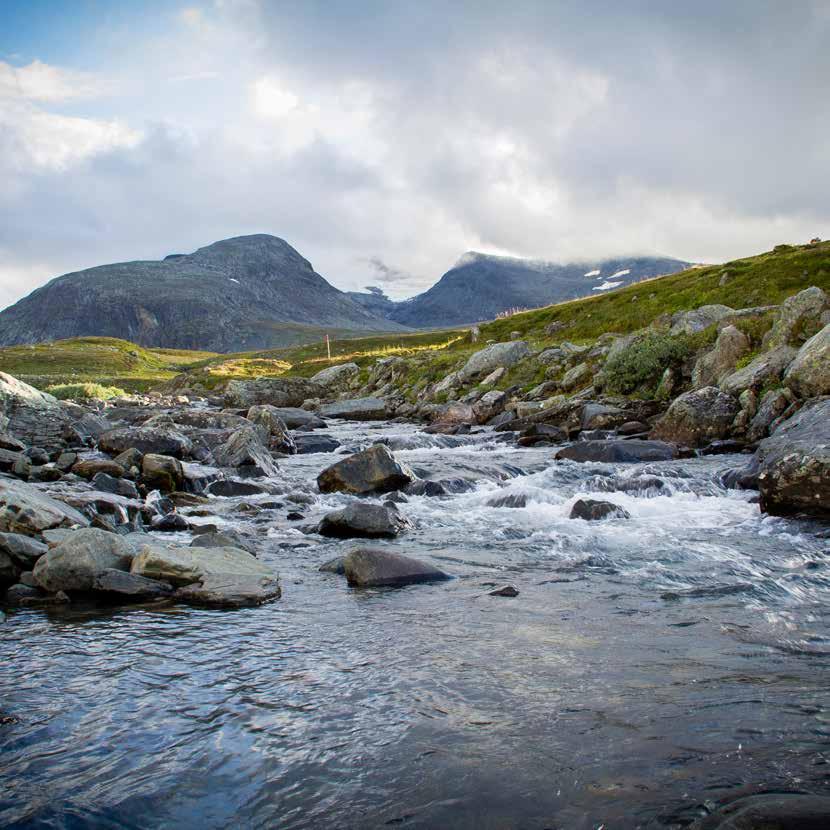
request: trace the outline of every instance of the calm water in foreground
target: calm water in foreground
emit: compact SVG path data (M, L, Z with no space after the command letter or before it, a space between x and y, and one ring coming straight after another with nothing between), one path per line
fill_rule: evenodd
M551 449L517 450L483 435L463 440L416 434L413 427L358 425L328 430L354 449L381 438L423 476L475 480L475 490L445 498L413 498L402 508L418 527L388 547L430 560L459 578L450 582L391 590L352 590L341 577L316 572L320 563L353 545L304 534L284 517L290 508L240 513L239 503L275 498L216 499L217 509L230 525L259 533L261 557L280 570L285 597L272 606L229 612L162 606L16 611L0 629L0 711L19 720L0 727L0 827L85 827L476 828L588 828L681 827L717 802L764 788L830 793L830 558L824 525L762 517L750 494L723 490L717 472L742 461L733 457L643 465L553 464ZM592 524L566 518L577 495L607 498L627 508L633 518ZM313 493L316 474L338 457L312 454L281 461L281 484ZM348 499L335 494L303 509L309 524ZM521 590L517 599L491 597L487 591L509 582ZM525 496L523 508L487 506L503 495ZM633 481L648 475L665 481L663 491Z

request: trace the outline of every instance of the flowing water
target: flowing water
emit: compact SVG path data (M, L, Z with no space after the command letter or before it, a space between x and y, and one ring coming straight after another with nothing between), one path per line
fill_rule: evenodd
M749 492L723 490L717 473L744 460L724 457L638 465L553 463L551 449L516 449L492 434L447 439L393 424L340 426L328 431L354 450L382 439L423 477L474 481L473 489L443 498L413 497L401 507L417 527L387 546L434 562L457 579L394 590L355 590L317 566L355 543L326 540L301 530L349 498L330 494L302 507L305 523L286 520L295 503L256 511L247 507L275 496L215 499L223 524L258 533L260 556L280 569L284 595L278 603L240 611L211 611L171 605L20 610L0 628L0 710L18 721L0 726L0 827L57 827L506 828L682 827L722 800L761 790L830 791L830 564L825 525L763 517ZM314 478L336 455L300 455L281 461L281 486L314 495ZM613 500L632 514L629 520L586 522L567 518L577 495ZM510 583L521 591L517 598L490 597L489 590Z

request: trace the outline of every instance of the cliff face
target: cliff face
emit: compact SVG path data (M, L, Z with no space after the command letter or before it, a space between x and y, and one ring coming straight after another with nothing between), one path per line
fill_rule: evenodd
M60 276L0 313L0 345L31 343L88 335L120 337L147 346L228 351L274 347L293 343L306 332L306 339L318 336L315 330L398 331L403 327L375 316L328 283L296 250L283 240L269 235L252 235L220 241L188 255L174 255L159 261L142 261L105 265Z

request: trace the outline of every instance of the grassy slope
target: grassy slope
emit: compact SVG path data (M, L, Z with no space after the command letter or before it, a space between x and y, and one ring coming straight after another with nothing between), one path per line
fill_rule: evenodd
M479 345L471 344L465 330L443 331L332 340L332 364L355 360L365 371L379 356L396 355L412 358L408 381L413 389L439 378L456 368L487 340L505 341L516 331L536 348L564 341L589 342L606 332L627 333L647 326L658 316L717 302L737 308L776 304L805 287L817 285L830 293L830 242L812 246L783 246L764 254L719 265L696 267L680 273L645 281L605 294L525 312L482 325ZM82 338L48 345L0 348L0 369L41 386L51 383L93 380L136 390L170 378L179 370L197 371L207 389L229 378L284 374L309 376L329 364L323 342L271 350L230 355L148 349L110 338ZM524 375L526 367L505 378L505 383L530 384L539 378ZM545 327L554 322L564 323L564 328L552 336L545 335Z

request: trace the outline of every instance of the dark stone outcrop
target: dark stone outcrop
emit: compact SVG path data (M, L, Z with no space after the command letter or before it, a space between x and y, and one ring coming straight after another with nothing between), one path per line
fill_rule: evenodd
M593 521L602 520L608 518L619 518L626 519L630 518L630 514L623 508L610 502L587 499L578 499L573 506L570 515L570 519L582 519L588 521Z
M326 514L318 525L318 533L324 536L339 538L393 538L412 526L408 519L392 503L380 505L362 502L355 502L342 509Z
M172 428L166 427L120 427L106 432L101 435L98 442L99 449L113 456L119 456L128 450L134 449L143 454L150 453L170 456L181 459L188 456L192 450L192 443L184 434Z
M348 553L343 560L343 570L350 585L361 587L401 586L411 584L446 580L451 578L448 574L425 562L389 550L370 548L357 548Z
M611 463L642 462L672 460L679 456L678 448L672 444L661 441L632 439L628 440L602 440L578 442L557 452L556 460L571 460L581 462L602 462Z
M383 445L373 445L372 447L350 456L322 471L316 479L321 492L344 492L358 494L377 492L387 492L403 488L416 478L408 467L397 462L387 447Z

